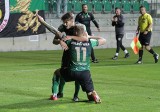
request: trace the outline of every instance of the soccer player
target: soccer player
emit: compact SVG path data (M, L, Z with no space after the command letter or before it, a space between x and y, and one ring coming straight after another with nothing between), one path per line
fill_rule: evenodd
M83 24L87 27L86 28L88 35L92 35L92 33L90 27L90 22L92 21L97 28L98 31L100 31L99 25L95 19L93 14L88 12L88 8L87 4L82 4L82 12L78 13L75 19L75 22ZM92 49L91 56L93 64L94 63L98 63L98 61L95 57L94 51L92 47Z
M124 24L124 18L122 14L121 15L121 10L119 8L115 8L115 13L117 14L113 17L112 22L112 26L115 26L116 39L117 43L116 53L112 59L115 60L119 59L118 58L119 53L120 49L120 48L124 51L125 55L125 58L128 58L129 56L129 54L125 47L123 46L122 41L124 34L124 26L125 22Z
M58 73L56 73L54 78L56 78L58 75L63 77L66 82L73 81L78 81L80 84L82 88L82 90L86 92L89 100L96 101L94 102L99 103L101 102L100 98L94 89L93 83L91 77L90 70L90 59L91 51L92 47L105 44L106 40L100 37L91 37L96 39L91 39L85 42L82 42L71 39L72 40L67 40L66 42L69 48L70 59L70 65L68 68L64 68L58 69L55 71ZM77 24L75 27L75 35L79 36L79 38L82 38L84 35L84 26L81 24ZM57 81L56 79L55 82Z
M69 13L64 14L61 19L63 22L63 24L59 26L58 30L61 32L65 32L67 36L68 35L74 35L74 24L75 26L74 19L73 20L74 16L73 14L68 12ZM52 91L53 95L51 97L52 100L57 100L57 96L59 98L63 97L63 90L65 82L66 81L62 80L64 79L57 76L57 77L52 79L53 84L55 79L56 81L57 79L57 82L61 83L59 84L56 83L55 85L57 85L57 87L56 87L52 85ZM62 41L57 38L59 37L55 37L53 41L53 44L60 44L64 50L62 58L62 63L61 68L65 68L69 66L69 61L70 63L69 59L70 60L68 47L65 42ZM79 100L78 95L78 94L80 87L79 83L75 81L75 92L73 98L74 101L78 101ZM86 41L89 39L85 38L76 38L76 36L72 36L73 39L80 41ZM59 93L58 90L56 88L58 87L58 84L59 86ZM87 35L87 33L84 34ZM56 73L57 72L53 73L56 74ZM60 82L59 79L59 77L60 78ZM57 94L58 91L58 96Z
M140 10L141 15L138 20L137 35L138 35L140 31L139 40L142 46L139 51L139 58L137 62L135 63L140 64L142 64L143 51L143 47L144 48L153 55L155 62L156 63L158 62L159 54L158 54L155 52L154 51L150 46L150 41L152 33L152 24L153 24L151 15L146 12L146 9L143 5L142 7L141 5Z

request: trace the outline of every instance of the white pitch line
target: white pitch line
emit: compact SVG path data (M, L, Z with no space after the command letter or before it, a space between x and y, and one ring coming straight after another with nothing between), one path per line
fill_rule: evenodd
M40 70L46 71L44 70L49 70L49 68L47 69L33 69L29 70L31 69L25 70L18 70L6 71L0 71L1 72L28 72ZM55 70L54 68L53 70ZM51 69L52 69L52 68L51 67Z

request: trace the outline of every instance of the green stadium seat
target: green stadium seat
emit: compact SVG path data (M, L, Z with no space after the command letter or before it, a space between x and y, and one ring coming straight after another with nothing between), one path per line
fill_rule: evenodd
M144 4L144 0L140 0L139 2L141 6L142 5Z
M45 11L49 11L49 4L48 0L46 0L44 1L45 5Z
M81 5L82 7L82 2L78 0L74 0L72 1L73 5L73 10L76 14L76 12L80 12L82 9Z
M135 13L139 12L140 3L136 1L134 1L133 4L133 12Z
M112 3L109 1L108 0L104 0L103 2L104 8L104 12L110 12L111 14L112 8Z
M146 10L149 11L150 11L150 7L148 2L146 1L144 1L143 6L145 6Z
M122 6L121 1L116 1L112 2L112 3L114 7L114 10L117 6L118 8L122 8Z
M122 0L121 3L123 4L130 1L127 0Z
M67 11L68 11L72 12L73 10L73 4L71 0L69 0L67 4Z
M102 12L103 7L102 9L103 6L103 3L99 0L95 0L91 3L93 3L95 13L96 12Z
M131 6L130 2L126 0L126 1L123 2L123 12L126 13L130 13L131 11Z
M56 0L51 0L51 1L53 12L56 12L57 10L57 5Z

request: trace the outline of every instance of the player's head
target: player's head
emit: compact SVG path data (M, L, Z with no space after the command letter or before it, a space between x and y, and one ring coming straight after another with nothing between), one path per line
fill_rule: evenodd
M88 9L88 8L87 4L82 4L82 11L86 13L87 13Z
M121 9L117 7L115 9L115 13L116 15L120 15L121 13Z
M140 12L142 15L146 13L146 8L144 6L140 6Z
M62 16L61 19L62 20L64 25L65 25L67 29L72 28L70 27L74 26L75 22L74 24L74 14L70 12L68 12Z
M85 28L84 30L85 26L82 24L76 24L74 27L74 34L77 36L83 36L85 32Z

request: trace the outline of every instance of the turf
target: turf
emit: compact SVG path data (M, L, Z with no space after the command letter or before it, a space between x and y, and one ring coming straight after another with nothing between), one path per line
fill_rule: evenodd
M99 50L95 50L95 53L100 62L96 64L91 63L91 70L92 76L94 83L95 88L102 100L101 104L90 103L85 100L87 100L85 92L80 91L79 96L80 102L75 103L71 101L74 91L74 83L72 82L66 84L64 91L64 98L54 101L48 100L51 94L51 82L53 71L60 66L62 51L40 51L18 52L1 52L0 55L0 112L65 112L129 112L160 112L160 62L155 65L152 55L145 51L144 56L143 64L139 65L134 64L137 60L138 56L133 54L130 48L129 50L131 54L130 59L123 59L124 55L121 50L120 54L119 59L115 61L111 59L116 49L101 49ZM155 47L155 51L159 51L160 47Z

